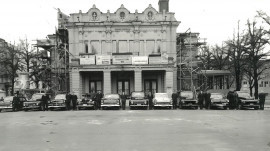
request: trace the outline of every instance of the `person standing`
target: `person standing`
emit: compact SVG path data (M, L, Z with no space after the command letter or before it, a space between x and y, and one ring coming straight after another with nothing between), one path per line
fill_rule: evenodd
M229 100L229 109L233 109L234 106L233 105L234 100L233 99L233 92L230 90L227 95L227 99Z
M122 109L125 110L126 104L126 96L124 92L123 91L121 97L122 105Z
M0 101L4 101L3 97L1 97Z
M77 99L78 99L76 94L74 92L73 95L71 97L73 110L76 110L77 104Z
M264 107L266 95L265 93L259 93L259 100L260 110L264 110Z
M100 92L102 91L98 91L98 93L97 93L95 98L97 103L97 109L101 109L101 100L103 96L104 95Z
M235 89L232 96L233 104L233 108L238 110L241 109L241 103L240 105L241 101L240 103L238 99L238 95Z
M210 100L211 95L207 90L205 93L205 102L206 106L205 107L206 109L210 109L211 103L211 98Z
M69 93L67 93L66 96L65 105L66 103L66 109L69 110L70 110L71 94Z
M46 98L45 93L43 96L42 94L41 103L41 110L44 111L45 111L45 103L47 99Z
M176 92L172 93L172 94L171 98L172 96L173 105L173 109L176 109L177 108L177 104L178 94L179 93Z
M19 102L19 100L20 102L19 97L17 92L13 98L12 105L13 112L14 111L18 111Z
M153 96L151 92L149 90L148 94L149 108L149 110L152 110L153 108L153 101L152 103Z
M200 109L203 109L203 103L204 99L203 92L201 91L199 91L198 96L198 102Z

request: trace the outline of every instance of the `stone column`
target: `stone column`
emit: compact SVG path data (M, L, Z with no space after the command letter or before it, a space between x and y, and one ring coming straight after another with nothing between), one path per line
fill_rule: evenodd
M81 97L82 85L82 76L77 68L76 69L72 69L70 73L70 92L72 93L74 92L78 97L79 98Z
M104 93L103 91L104 94L111 93L111 71L109 70L105 70L107 71L103 71L103 85Z
M168 70L166 71L165 80L165 91L170 95L173 91L173 71L172 70Z
M138 91L142 91L142 71L138 69L139 70L135 70L134 73L134 87L135 89L133 90Z

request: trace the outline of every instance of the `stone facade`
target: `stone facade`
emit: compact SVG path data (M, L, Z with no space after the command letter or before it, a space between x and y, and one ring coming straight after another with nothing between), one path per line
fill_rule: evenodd
M79 96L85 93L96 93L100 88L103 93L124 93L128 95L133 91L170 92L177 88L176 83L177 80L176 75L176 29L180 23L175 19L174 14L163 8L164 0L161 7L162 11L158 11L150 5L141 13L138 12L132 13L127 9L123 5L113 13L109 11L104 13L99 10L94 4L85 14L80 11L69 16L64 15L60 10L58 13L58 19L60 28L67 28L69 33L70 71L70 91L78 91ZM78 82L82 80L81 84L73 84Z

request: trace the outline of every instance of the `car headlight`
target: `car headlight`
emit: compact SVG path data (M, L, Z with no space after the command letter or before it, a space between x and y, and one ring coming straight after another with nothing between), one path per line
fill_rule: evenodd
M37 107L39 104L40 103L36 103Z

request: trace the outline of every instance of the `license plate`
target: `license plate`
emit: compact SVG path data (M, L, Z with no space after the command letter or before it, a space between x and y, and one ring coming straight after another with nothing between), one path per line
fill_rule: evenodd
M83 104L83 106L87 106L87 104Z
M255 105L252 103L250 103L250 105Z

